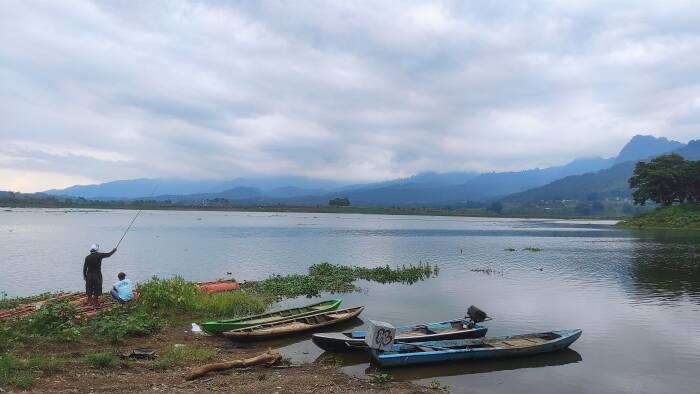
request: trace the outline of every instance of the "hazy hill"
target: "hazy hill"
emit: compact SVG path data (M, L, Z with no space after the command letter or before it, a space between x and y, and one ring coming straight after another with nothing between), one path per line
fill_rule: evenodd
M685 145L681 144L681 148L670 151L656 151L652 155L640 158L629 154L632 150L625 146L621 152L627 152L628 157L634 157L633 160L620 163L610 168L593 173L563 178L541 187L535 188L507 196L502 200L510 202L531 202L545 200L584 200L589 196L593 194L600 198L630 197L631 191L627 183L633 172L636 162L640 160L647 160L665 153L675 152L689 160L700 160L700 140L694 140ZM651 150L642 148L634 151L640 154ZM665 146L656 144L656 147Z
M669 152L684 147L685 144L662 137L658 138L648 135L636 135L626 144L620 152L615 160L616 165L627 161L634 161L658 155L662 153Z
M153 198L168 199L175 196L214 194L238 188L247 188L258 189L260 195L268 195L276 197L288 197L313 194L321 194L347 184L339 182L301 177L288 176L280 177L236 178L228 181L214 180L201 181L165 178L122 180L93 185L78 185L63 189L48 190L47 194L94 199L136 199Z
M110 182L98 185L75 186L62 190L51 190L50 193L77 197L126 199L151 198L161 200L194 201L221 198L241 204L324 204L335 197L348 197L353 205L404 206L441 206L459 204L469 201L485 201L506 196L508 201L528 201L543 199L578 199L595 192L605 196L628 196L626 182L635 161L675 150L684 155L700 155L700 145L694 141L687 146L664 138L636 135L624 146L617 157L607 159L598 157L577 159L565 165L532 170L478 174L470 172L453 172L447 173L425 172L406 178L366 184L355 184L293 176L238 178L227 181L195 181L168 179L142 179ZM155 188L157 197L150 197Z

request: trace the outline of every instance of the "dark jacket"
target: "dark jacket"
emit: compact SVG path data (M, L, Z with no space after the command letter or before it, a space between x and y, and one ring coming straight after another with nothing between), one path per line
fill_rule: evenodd
M114 251L108 253L92 252L87 256L86 255L83 270L83 274L85 280L88 274L101 274L101 269L102 259L112 256L116 250L112 250Z

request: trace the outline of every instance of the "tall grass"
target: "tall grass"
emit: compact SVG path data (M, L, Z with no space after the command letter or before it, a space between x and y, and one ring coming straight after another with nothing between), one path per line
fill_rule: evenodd
M216 317L249 314L262 313L272 300L269 296L241 291L218 293L213 294L202 292L198 292L195 283L186 281L180 277L175 277L167 279L154 278L139 286L140 295L137 303L149 309L166 313L183 312L196 316Z

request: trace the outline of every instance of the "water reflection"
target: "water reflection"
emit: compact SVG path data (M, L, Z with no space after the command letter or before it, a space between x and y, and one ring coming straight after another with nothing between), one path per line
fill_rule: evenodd
M700 237L698 232L666 232L643 232L644 238L635 240L631 256L629 275L632 286L632 293L639 301L653 300L670 301L685 297L700 303Z
M442 364L396 368L385 370L368 364L370 357L367 353L361 351L338 353L324 352L315 359L314 363L325 365L332 365L339 366L347 373L359 377L363 377L376 372L390 373L395 380L406 381L463 375L479 374L502 371L565 365L581 362L583 357L575 350L569 348L557 352L524 357L490 360L482 360L475 362L441 363Z

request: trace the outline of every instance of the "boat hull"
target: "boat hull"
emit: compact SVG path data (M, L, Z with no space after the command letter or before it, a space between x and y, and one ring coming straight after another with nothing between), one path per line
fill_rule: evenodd
M396 327L396 340L409 343L414 342L475 338L483 337L487 331L486 327L477 325L471 328L460 329L455 331L441 332L434 332L430 333L427 329L425 334L417 335L411 332L421 327L433 327L448 324L468 325L469 321L461 319L437 323L428 323L423 325L405 326ZM312 336L312 342L322 349L327 351L338 352L358 350L365 346L364 338L367 332L359 330L350 332L338 333L317 333Z
M208 333L215 335L220 335L227 331L235 330L263 324L271 323L314 314L336 310L342 302L341 298L326 301L301 307L281 310L258 315L254 315L231 319L205 322L201 324L202 329Z
M374 350L369 350L373 358L373 362L382 367L392 367L425 364L455 362L512 357L518 357L553 352L567 348L580 337L582 330L563 330L544 333L468 340L417 342L410 345L394 345L394 352L381 352ZM521 344L529 338L533 340L542 337L552 336L551 333L557 337L527 345ZM406 351L413 346L417 349L422 346L422 351ZM452 349L457 346L466 346L466 348ZM517 344L512 346L507 344Z
M224 332L223 335L231 339L239 341L248 341L261 340L310 331L351 320L355 318L363 311L364 306L358 307L326 312L313 315L299 317L282 321L234 330Z

